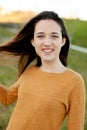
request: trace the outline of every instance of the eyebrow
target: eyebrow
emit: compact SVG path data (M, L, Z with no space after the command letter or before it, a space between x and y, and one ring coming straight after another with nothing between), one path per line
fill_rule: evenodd
M37 32L36 35L45 33L43 32Z
M60 34L56 32L52 32L52 34L55 34L60 35Z
M44 32L37 32L36 35L40 34L44 34ZM51 32L51 34L55 34L60 35L59 33L55 32Z

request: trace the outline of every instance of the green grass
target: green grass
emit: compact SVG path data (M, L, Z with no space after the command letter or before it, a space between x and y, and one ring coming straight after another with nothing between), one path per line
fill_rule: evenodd
M82 46L83 47L87 47L87 21L81 21L77 19L75 20L64 20L65 22L65 24L67 28L69 35L71 39L71 42L76 45Z
M13 34L9 29L8 31L8 27L4 27L0 26L0 42L5 42L3 41L9 40L10 37L14 35Z
M87 47L87 22L83 21L78 21L80 20L75 21L69 20L65 20L65 25L66 23L67 27L70 37L72 34L72 42L75 44L79 44L80 46ZM86 94L87 92L87 54L72 50L70 50L68 60L68 66L73 69L80 73L83 77L85 82L86 90ZM17 74L15 70L15 69L12 68L16 66L13 66L13 63L10 64L9 65L7 64L3 64L5 65L0 64L0 82L6 86L8 87L15 82L16 78L17 78ZM15 105L15 103L12 104L8 106L4 106L0 104L0 130L5 130L9 120L12 112ZM0 43L2 43L2 41L6 41L6 36L9 40L11 36L12 37L14 33L9 30L8 27L3 28L3 27L0 26ZM63 127L62 125L62 130L67 130L67 118L64 122ZM83 130L87 130L87 117L85 120L85 129ZM87 114L87 94L86 96L86 116Z
M4 37L2 38L7 37L11 37L12 36L12 32L8 31L8 28L6 28L0 27L0 37Z

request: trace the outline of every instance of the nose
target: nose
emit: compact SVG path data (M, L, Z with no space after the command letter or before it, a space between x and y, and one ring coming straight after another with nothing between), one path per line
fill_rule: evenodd
M44 41L44 45L48 45L47 46L51 45L51 41L50 37L46 37Z

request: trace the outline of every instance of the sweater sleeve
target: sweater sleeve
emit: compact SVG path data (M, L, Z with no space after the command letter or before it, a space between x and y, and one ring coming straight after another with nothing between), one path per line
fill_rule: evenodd
M69 101L69 105L68 120L68 130L84 130L84 126L85 112L85 91L84 82L82 78L82 77L78 78L73 84L75 84L75 85L70 94Z
M7 88L3 87L5 86L0 85L0 103L5 104L3 105L8 105L12 103L17 100L18 96L18 89L19 85L18 81L14 83L11 87Z

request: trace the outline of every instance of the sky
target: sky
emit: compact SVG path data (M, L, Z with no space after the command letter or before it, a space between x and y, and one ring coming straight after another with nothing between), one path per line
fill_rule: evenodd
M87 0L0 0L0 7L2 7L6 10L18 10L29 11L33 11L38 13L45 10L50 10L54 11L59 14L59 16L67 18L70 17L79 18L83 20L87 20L87 6L86 2Z

